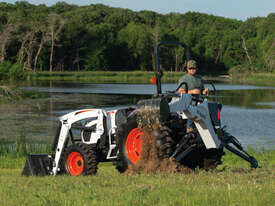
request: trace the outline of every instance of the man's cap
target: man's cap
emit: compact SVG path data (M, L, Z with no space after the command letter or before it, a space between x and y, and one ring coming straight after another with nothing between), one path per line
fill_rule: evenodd
M187 63L187 68L196 68L197 70L197 62L194 60L189 60Z

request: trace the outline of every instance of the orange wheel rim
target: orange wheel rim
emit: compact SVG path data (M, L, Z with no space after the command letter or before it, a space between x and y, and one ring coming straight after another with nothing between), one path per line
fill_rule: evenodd
M84 167L84 163L83 156L78 152L73 152L71 153L70 153L67 159L67 167L70 174L74 176L78 176L78 175L82 174Z
M141 146L143 133L142 130L138 130L137 128L133 128L135 129L131 130L127 137L126 142L126 143L125 147L127 156L130 161L134 164L135 164L140 160L141 154Z

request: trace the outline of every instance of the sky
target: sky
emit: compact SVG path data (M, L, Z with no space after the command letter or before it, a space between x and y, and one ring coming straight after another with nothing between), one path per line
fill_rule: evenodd
M134 11L147 10L151 10L159 13L166 14L172 12L185 13L191 11L203 13L212 14L216 16L220 16L230 18L241 20L246 20L247 18L261 16L261 17L266 16L271 13L275 13L275 0L62 0L69 4L84 5L97 4L99 3L113 7L127 8ZM39 4L45 4L48 6L54 5L59 0L50 0L46 1L40 0L27 0L29 3L38 5ZM0 2L14 3L17 0L0 0Z

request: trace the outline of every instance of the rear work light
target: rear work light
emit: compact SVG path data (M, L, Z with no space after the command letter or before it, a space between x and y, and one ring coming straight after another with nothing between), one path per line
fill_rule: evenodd
M218 120L222 119L221 118L220 110L217 111L218 115Z

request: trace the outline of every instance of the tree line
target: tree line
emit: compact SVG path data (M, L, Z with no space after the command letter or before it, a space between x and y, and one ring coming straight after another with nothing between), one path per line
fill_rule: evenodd
M0 3L0 63L7 65L11 68L13 64L20 65L15 67L15 72L19 70L26 71L82 71L105 70L119 71L142 70L154 70L154 45L160 41L184 41L191 49L193 58L198 61L202 72L216 74L226 73L230 70L241 72L272 72L275 68L275 13L271 13L266 17L260 17L252 18L242 21L195 12L161 14L151 11L144 11L136 12L126 9L114 8L99 4L92 4L88 6L82 6L70 5L64 2L60 2L50 7L43 5L33 5L23 1L14 4ZM185 68L184 49L176 47L163 47L160 52L162 70L179 71ZM0 70L6 66L0 66Z

